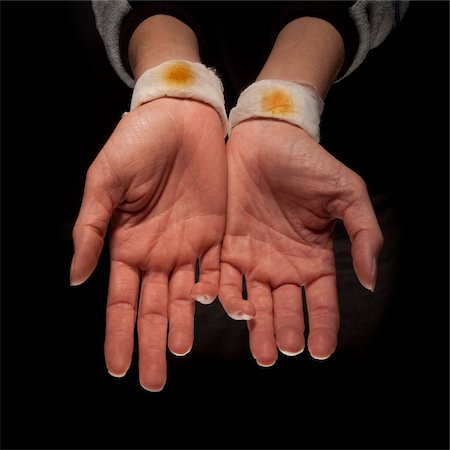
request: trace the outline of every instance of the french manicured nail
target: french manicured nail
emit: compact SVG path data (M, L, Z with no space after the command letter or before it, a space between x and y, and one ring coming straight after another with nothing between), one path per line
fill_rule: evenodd
M108 368L108 372L112 377L117 378L122 378L126 375L127 371L126 371L122 373L115 373L111 372Z
M179 353L172 351L170 352L174 355L178 357L182 357L187 355L192 349L192 345L187 351L183 353Z
M377 270L377 263L376 258L373 258L370 273L370 281L366 282L361 281L361 284L368 290L372 292L374 292L376 280Z
M377 277L377 261L375 257L373 258L371 275L372 283L372 293L375 289Z
M70 271L70 286L78 286L80 283L75 278L74 273L74 269L75 255L74 255L71 262Z
M141 387L145 390L149 392L155 392L153 393L161 392L164 388L164 386L156 388L151 388L147 387L142 384L141 383Z
M316 356L311 354L312 357L316 360L322 361L326 360L330 358L331 354L330 354L326 356Z
M206 294L198 294L193 296L194 300L205 305L210 304L214 301L214 297L212 297Z
M262 367L266 368L271 367L275 364L276 360L269 364L264 364L260 362L257 359L256 362L260 367Z
M281 353L282 353L287 356L291 357L296 356L302 353L303 353L304 349L303 347L302 349L296 352L291 352L286 350L280 349L279 349Z
M250 320L254 318L254 316L251 316L240 311L232 313L230 313L230 317L234 319L235 320Z

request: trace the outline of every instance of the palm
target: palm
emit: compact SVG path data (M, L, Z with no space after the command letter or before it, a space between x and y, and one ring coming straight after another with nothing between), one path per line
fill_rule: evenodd
M126 142L133 150L134 155L121 155L114 162L128 186L121 202L114 211L110 241L111 259L145 271L149 270L170 273L174 268L194 264L197 257L220 244L223 233L225 217L225 188L226 164L223 147L223 140L216 138L221 129L213 126L208 121L216 121L216 112L195 103L190 105L191 110L185 124L189 131L188 139L179 134L183 131L168 114L162 115L158 110L157 123L151 127L152 117L147 115L145 119L150 125L139 136L140 141L135 143ZM124 170L123 158L134 170L128 172ZM187 122L195 118L195 124Z
M244 123L235 129L228 145L229 182L227 226L222 255L223 285L234 286L234 301L230 293L231 289L221 289L224 307L232 312L246 307L247 315L257 315L249 324L252 353L261 365L270 365L276 360L277 346L287 354L296 354L304 348L304 328L300 286L305 286L310 324L309 348L311 353L318 358L326 357L334 350L339 323L332 235L335 218L351 214L352 209L359 208L368 200L361 179L329 154L297 127L281 122L256 120ZM245 275L250 304L244 305L236 300L241 273Z
M102 229L112 213L110 247L111 265L105 346L106 361L111 374L122 375L127 369L131 359L136 312L139 297L138 320L140 374L142 386L155 391L163 387L166 375L165 349L167 344L167 328L169 349L176 354L186 354L193 344L194 298L207 303L215 298L218 288L220 247L225 224L226 164L223 135L219 117L212 108L197 102L172 99L161 99L142 106L123 119L89 170L87 184L91 184L101 207L94 214L89 207L90 201L84 199L73 237L87 227L86 216L90 214L94 229ZM201 260L200 282L194 285L196 258Z

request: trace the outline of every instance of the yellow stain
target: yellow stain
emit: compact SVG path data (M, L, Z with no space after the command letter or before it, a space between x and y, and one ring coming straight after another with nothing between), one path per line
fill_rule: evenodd
M273 115L287 115L292 113L294 108L293 102L291 97L288 93L283 90L279 88L274 88L268 92L263 95L262 100L262 107L264 111Z
M183 62L177 62L172 65L166 69L163 75L164 79L167 84L174 86L183 87L191 85L194 81L195 76L190 66Z

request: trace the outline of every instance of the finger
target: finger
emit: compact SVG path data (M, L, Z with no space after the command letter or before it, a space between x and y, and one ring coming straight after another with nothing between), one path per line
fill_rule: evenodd
M274 306L274 323L277 346L282 353L288 356L294 356L300 354L304 349L305 344L304 331L304 323L302 302L301 287L291 284L287 284L274 289L272 293Z
M220 266L219 300L227 313L230 317L236 320L249 320L255 317L256 309L252 303L243 299L242 294L242 273L230 264L222 262Z
M327 359L334 351L337 345L337 339L339 328L339 310L335 275L326 275L310 283L306 287L306 301L308 312L309 329L308 342L308 349L311 355L317 359Z
M93 272L96 266L104 244L104 238L117 200L113 198L114 189L112 186L112 178L103 170L98 169L99 164L94 163L89 169L87 174L82 202L79 213L73 231L74 252L70 272L70 284L73 286L79 285L85 282ZM114 195L119 195L116 191Z
M198 283L195 283L191 291L191 297L197 301L204 304L209 304L213 302L218 293L220 273L220 255L221 245L216 245L207 251L200 260L200 275Z
M136 310L139 286L139 272L138 270L118 261L111 261L106 318L106 325L105 344L104 348L106 365L109 372L112 376L120 377L124 376L130 367L134 343L134 331L136 316Z
M272 294L269 286L262 283L249 280L247 287L249 301L255 306L256 312L255 318L247 322L249 330L250 348L252 354L258 364L264 367L268 367L275 364L278 354L275 337L274 327L273 306Z
M191 298L190 293L195 280L195 270L194 266L185 266L175 270L171 277L169 285L169 306L168 310L169 324L168 346L170 351L175 355L182 356L186 355L192 348L194 337L194 313L195 307L194 300Z
M166 382L166 352L168 320L167 316L168 300L168 282L167 275L160 273L150 273L143 275L138 316L139 369L140 383L144 389L155 392L162 390Z
M361 197L360 200L353 202L345 211L343 215L343 221L352 243L352 254L354 270L361 284L368 290L374 291L376 283L377 273L377 259L383 245L383 236L374 211L364 182L361 182L360 193Z

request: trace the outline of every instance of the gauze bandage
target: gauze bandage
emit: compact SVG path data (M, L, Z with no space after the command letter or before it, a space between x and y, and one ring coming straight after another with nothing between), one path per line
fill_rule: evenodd
M214 108L218 113L221 119L225 136L226 136L228 128L228 122L224 102L223 86L221 81L213 70L208 68L202 64L181 60L172 60L163 63L155 67L144 72L136 82L133 92L130 109L132 111L141 105L150 101L163 97L186 98L197 100L208 104Z
M318 142L320 138L320 117L323 110L324 102L314 88L309 83L278 80L261 80L252 84L241 93L236 106L230 110L228 135L230 135L233 127L245 120L253 118L268 118L281 120L299 126Z

